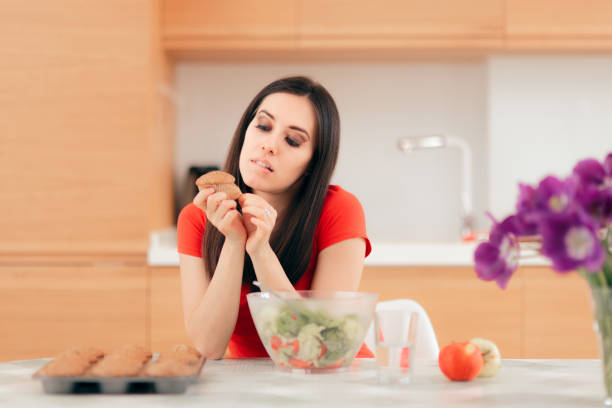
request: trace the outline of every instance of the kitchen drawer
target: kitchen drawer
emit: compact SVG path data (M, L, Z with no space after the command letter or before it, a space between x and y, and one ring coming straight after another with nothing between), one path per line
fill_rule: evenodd
M0 320L2 324L2 335L0 339L0 361L46 357L52 356L70 347L82 345L92 345L109 350L127 343L135 343L148 346L147 323L147 267L84 265L80 266L0 266Z

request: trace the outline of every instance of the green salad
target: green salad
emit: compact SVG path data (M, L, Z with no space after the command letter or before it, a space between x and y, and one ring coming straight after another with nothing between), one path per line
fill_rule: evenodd
M359 343L363 336L363 329L357 315L350 315L339 318L334 318L324 311L320 310L315 311L304 308L299 308L294 305L282 304L284 305L268 306L261 311L258 317L262 341L276 363L282 366L298 368L329 368L341 366L352 358L359 347Z

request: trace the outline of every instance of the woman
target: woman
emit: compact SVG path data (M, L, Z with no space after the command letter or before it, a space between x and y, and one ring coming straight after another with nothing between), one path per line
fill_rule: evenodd
M234 134L224 169L233 175L243 194L238 201L228 200L225 193L207 189L199 192L191 203L181 211L178 221L178 241L185 327L196 347L208 358L218 359L227 356L234 358L268 356L257 334L247 304L246 295L254 289L252 282L257 279L273 291L332 290L357 291L365 259L371 249L365 230L365 217L359 201L351 194L329 183L338 155L340 128L338 111L330 94L320 85L305 77L291 77L272 82L257 94L244 113ZM372 353L363 346L359 357L373 357Z

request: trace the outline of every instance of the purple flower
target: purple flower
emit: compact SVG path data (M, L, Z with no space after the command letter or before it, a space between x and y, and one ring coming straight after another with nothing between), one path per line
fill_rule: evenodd
M523 231L520 235L535 235L538 231L538 220L539 220L537 207L536 190L530 185L519 183L519 197L516 205L518 225Z
M488 281L495 280L500 288L505 289L511 276L518 267L519 251L519 237L531 235L537 239L524 239L526 248L539 249L540 253L551 260L553 269L563 273L577 269L583 269L593 273L601 271L608 256L607 249L610 244L607 240L601 241L602 234L612 234L612 152L601 162L590 158L577 163L570 177L562 179L552 176L545 177L535 186L519 183L519 195L516 205L516 213L505 218L501 223L492 218L494 223L489 236L489 240L478 245L474 254L475 269L479 278Z
M550 258L554 269L561 272L567 272L582 267L592 272L599 270L605 261L605 252L598 239L596 228L584 214L574 210L575 212L550 215L543 220L540 226L540 230L542 238L542 254Z
M515 227L514 216L510 216L500 223L496 223L492 229L490 234L489 241L479 244L474 254L475 270L479 278L486 281L495 280L500 288L505 289L510 278L518 266L518 243L515 234L512 232Z
M612 170L609 168L612 161L612 153L609 153L605 160L608 168L604 167L604 165L595 159L586 159L577 163L572 172L579 178L581 184L586 185L599 185L603 184L606 177L612 175Z
M536 235L539 230L539 226L541 219L551 213L560 213L568 211L572 208L572 201L575 189L575 180L571 178L561 180L553 176L549 176L540 181L537 188L523 184L519 184L519 196L516 207L517 211L515 223L519 229L518 235Z
M593 217L596 221L603 225L607 221L612 221L612 153L609 153L602 163L594 159L586 159L579 162L573 169L573 175L577 182L578 186L576 194L576 198L586 213Z

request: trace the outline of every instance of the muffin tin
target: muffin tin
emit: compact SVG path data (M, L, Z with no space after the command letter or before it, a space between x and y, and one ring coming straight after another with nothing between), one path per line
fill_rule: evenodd
M88 376L66 377L54 377L38 375L35 377L42 381L43 388L46 393L55 394L76 393L74 394L91 393L116 394L127 393L184 393L188 385L197 382L202 367L205 361L203 358L197 375L177 377L147 377L143 376L129 377L98 377Z
M155 354L143 367L141 374L134 376L97 376L85 374L76 376L46 375L43 367L34 374L34 378L41 381L45 393L52 394L74 394L93 393L112 394L135 393L154 393L173 394L184 393L189 385L197 382L206 360L203 356L198 358L197 364L193 365L193 375L157 376L140 375L146 371L146 367L156 362L160 354Z

